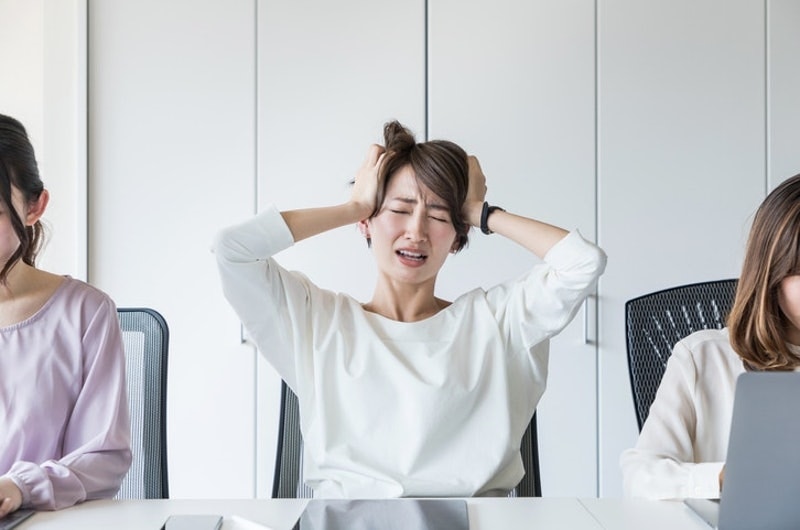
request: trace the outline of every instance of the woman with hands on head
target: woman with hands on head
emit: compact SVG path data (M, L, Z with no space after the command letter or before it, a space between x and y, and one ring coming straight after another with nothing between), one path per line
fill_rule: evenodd
M22 507L46 510L64 508L85 500L114 496L131 464L130 431L125 384L125 361L121 335L115 305L107 295L81 281L35 268L34 264L43 236L41 220L50 196L40 179L33 149L23 126L15 119L0 114L0 519Z
M339 205L282 212L272 205L253 219L223 230L216 239L215 250L225 295L262 353L298 396L304 445L304 477L317 497L372 498L376 497L505 495L518 484L524 473L519 450L521 439L546 385L548 340L568 324L606 266L604 253L577 233L491 207L485 202L486 182L477 159L450 141L415 142L413 135L396 121L384 126L385 146L372 145L355 179L349 200ZM379 273L371 300L364 302L318 287L301 273L284 270L272 256L301 240L347 224L356 224L370 247ZM527 274L486 290L474 289L449 302L435 295L436 278L448 256L465 248L472 226L505 237L527 248L538 258Z
M660 499L703 498L719 498L724 480L724 471L737 377L746 371L797 370L800 366L800 175L795 175L777 186L763 201L756 212L750 232L733 306L725 328L697 331L677 343L667 363L665 372L635 447L622 452L621 459L625 493L630 496Z

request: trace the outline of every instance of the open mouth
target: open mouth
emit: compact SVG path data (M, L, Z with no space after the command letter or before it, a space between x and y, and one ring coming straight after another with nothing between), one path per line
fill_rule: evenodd
M406 250L399 250L395 253L402 258L413 261L422 262L427 258L427 255L417 252Z

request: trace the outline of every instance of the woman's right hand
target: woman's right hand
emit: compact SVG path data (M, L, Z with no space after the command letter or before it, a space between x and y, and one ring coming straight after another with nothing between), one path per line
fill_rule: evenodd
M356 175L351 193L351 202L358 204L360 209L365 212L364 217L365 218L372 214L376 207L376 201L378 186L379 171L385 156L385 147L373 143L369 148L364 161L358 171Z
M295 243L307 238L345 225L357 223L370 217L376 206L379 172L385 153L384 147L374 144L368 149L366 157L352 182L351 196L349 200L334 206L281 211L281 215L289 228Z
M0 519L20 508L22 501L22 493L15 483L8 477L2 477L0 480Z

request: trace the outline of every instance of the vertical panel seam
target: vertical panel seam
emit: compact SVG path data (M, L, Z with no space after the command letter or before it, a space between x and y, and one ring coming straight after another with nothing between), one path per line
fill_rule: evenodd
M259 97L259 19L258 0L253 0L253 44L254 48L253 81L254 114L253 123L253 147L254 151L253 182L253 197L252 210L254 215L258 212L260 163L259 146L259 118L260 114ZM259 425L258 421L259 393L258 361L256 352L252 351L251 355L252 365L252 382L254 391L253 396L252 420L253 432L253 447L252 456L254 464L252 474L252 486L253 498L258 498L259 477L261 473L259 462ZM243 324L240 323L240 328L244 337Z
M600 202L599 191L600 187L599 154L599 71L598 63L599 59L598 47L599 39L598 0L594 0L594 47L593 51L594 81L594 216L594 241L600 244L599 216ZM601 279L595 289L595 330L596 334L595 349L595 471L595 496L600 497L601 473L601 407L600 320L600 308L601 304L599 287Z
M91 58L90 0L86 0L82 7L84 20L83 35L85 45L84 54L83 100L84 110L82 119L83 129L82 134L83 144L81 155L83 159L83 171L79 178L83 179L81 192L84 201L82 210L83 232L83 246L81 250L83 255L83 270L84 280L90 283L92 275L90 255L91 239L91 232L90 228L91 220L91 195L90 188L91 158L90 126L91 108L90 102L91 70L90 62Z
M764 35L764 86L764 154L765 158L764 163L764 196L766 196L769 190L769 183L772 169L771 164L771 138L770 129L771 125L770 114L770 67L769 22L769 0L764 0L764 5L763 9L764 17L763 27Z
M424 22L423 40L424 50L423 56L424 80L424 121L425 125L424 140L428 142L430 126L429 113L429 4L428 0L423 0Z

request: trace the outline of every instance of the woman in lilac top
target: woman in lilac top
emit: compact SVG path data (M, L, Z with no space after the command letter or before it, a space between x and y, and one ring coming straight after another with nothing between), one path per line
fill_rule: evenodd
M78 280L49 273L33 267L42 237L41 217L47 205L49 196L40 179L33 150L23 126L12 118L0 114L0 518L22 507L51 510L67 507L84 500L114 496L131 463L129 420L124 376L125 362L121 334L113 301L102 292Z

